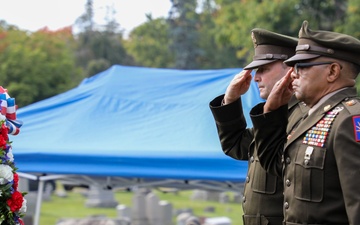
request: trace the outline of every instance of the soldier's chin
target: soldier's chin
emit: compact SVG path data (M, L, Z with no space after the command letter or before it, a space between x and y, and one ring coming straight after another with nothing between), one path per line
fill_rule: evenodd
M295 91L294 90L294 94L297 99L302 101L302 96L299 92Z
M263 91L264 92L260 91L260 96L261 98L266 100L268 98L269 94Z

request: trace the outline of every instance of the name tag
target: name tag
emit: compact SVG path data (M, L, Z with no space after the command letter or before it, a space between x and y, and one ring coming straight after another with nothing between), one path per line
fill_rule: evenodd
M304 157L304 164L307 165L308 165L309 161L311 158L311 156L313 152L314 148L312 146L308 146L306 149Z

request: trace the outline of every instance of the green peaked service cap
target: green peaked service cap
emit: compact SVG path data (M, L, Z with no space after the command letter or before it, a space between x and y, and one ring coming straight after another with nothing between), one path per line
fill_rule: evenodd
M291 58L295 54L295 50L298 40L298 39L259 28L254 28L251 32L251 36L253 41L255 53L253 57L253 61L243 69L253 69L263 65L271 63L277 60L285 60Z
M334 58L351 62L356 64L360 66L360 41L352 36L335 32L320 30L313 30L309 29L308 25L308 21L305 20L302 25L299 32L299 39L298 44L296 48L296 54L285 62L288 66L292 66L299 61L310 60L318 57L323 56Z

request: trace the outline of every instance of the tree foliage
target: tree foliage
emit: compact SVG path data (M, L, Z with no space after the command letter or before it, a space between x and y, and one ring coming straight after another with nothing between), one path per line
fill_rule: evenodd
M134 59L136 64L142 66L158 68L170 68L174 67L174 56L170 50L170 39L168 38L169 26L165 18L160 18L153 20L151 15L147 15L148 21L145 23L137 27L130 33L129 38L125 41L125 45L128 52Z
M335 29L336 31L341 32L352 35L357 38L360 39L360 22L359 24L360 16L360 0L349 0L348 3L348 7L346 7L346 14L342 20L337 22L337 25Z
M218 32L218 28L215 23L214 19L217 15L217 6L214 1L210 0L206 0L201 7L201 12L199 15L199 24L198 28L199 36L199 45L200 53L197 58L197 63L201 69L225 68L236 67L241 67L242 64L241 59L236 58L237 47L230 45L227 43L220 43L216 42L216 35Z
M12 29L8 30L2 29L0 41L0 78L2 85L8 89L16 98L18 106L23 106L52 96L67 90L71 87L74 87L81 79L79 71L76 67L74 61L74 56L70 47L72 41L66 29L55 32L51 32L46 30L41 30L32 34L16 29Z
M133 60L127 53L123 45L123 34L119 28L119 24L114 20L112 15L107 15L107 24L100 26L94 23L94 19L93 0L87 0L85 7L85 11L83 15L79 17L76 24L80 31L76 38L77 38L77 47L76 51L77 65L83 68L84 76L91 76L106 69L115 64L122 64L129 65L133 64ZM111 14L115 12L110 10Z
M200 49L198 45L199 35L197 28L198 24L198 16L196 12L197 3L196 0L171 0L172 4L172 8L170 12L169 18L170 28L169 37L171 40L171 50L173 51L175 59L175 67L179 69L194 69L198 68L196 60L200 53Z

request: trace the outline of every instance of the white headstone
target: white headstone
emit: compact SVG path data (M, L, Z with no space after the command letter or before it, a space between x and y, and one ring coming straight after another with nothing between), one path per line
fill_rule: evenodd
M157 225L161 224L160 210L159 203L159 198L152 192L151 192L146 195L146 215L148 219L150 225Z
M242 203L242 198L243 198L242 194L238 193L235 193L233 199L234 202L237 203Z
M147 218L146 211L146 204L145 193L144 193L140 191L136 191L134 195L132 200L133 204L131 212L131 217L132 225L149 225L149 222Z
M159 203L159 207L160 217L163 225L172 225L173 223L172 219L173 217L173 213L172 215L173 209L172 204L166 201L160 201Z
M201 225L201 223L198 217L193 216L189 217L186 221L186 225Z
M206 194L206 200L209 201L214 201L218 202L220 198L220 196L219 198L221 192L217 191L207 191Z
M201 200L205 201L206 200L206 196L207 194L205 190L199 190L197 189L193 191L191 196L191 200Z
M231 219L227 217L214 217L212 218L206 218L204 222L204 225L231 225Z
M186 225L186 223L187 219L193 216L191 213L185 213L187 212L183 213L182 213L178 215L176 219L177 223L177 225Z
M221 194L220 192L219 198L219 202L222 203L228 203L230 199L229 195L227 194L229 193L223 192Z
M86 207L91 207L110 208L115 208L118 204L118 203L115 199L114 194L112 190L106 190L102 188L97 186L91 185L88 193L87 200L85 203Z
M118 205L116 208L117 213L118 217L118 218L123 219L130 219L131 217L131 209L125 205Z

